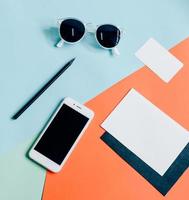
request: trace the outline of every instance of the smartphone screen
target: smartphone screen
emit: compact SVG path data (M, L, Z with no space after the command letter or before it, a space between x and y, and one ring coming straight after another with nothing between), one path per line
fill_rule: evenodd
M43 135L34 148L34 149L59 165L60 165L68 153L74 143L82 131L89 119L85 116L65 104L64 103L49 126Z

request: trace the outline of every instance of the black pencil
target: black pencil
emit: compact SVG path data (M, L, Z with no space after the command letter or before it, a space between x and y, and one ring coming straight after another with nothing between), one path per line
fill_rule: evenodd
M31 104L45 91L46 91L47 88L60 76L69 68L75 59L74 57L73 59L72 59L63 66L49 81L34 95L20 110L13 115L12 119L17 119Z

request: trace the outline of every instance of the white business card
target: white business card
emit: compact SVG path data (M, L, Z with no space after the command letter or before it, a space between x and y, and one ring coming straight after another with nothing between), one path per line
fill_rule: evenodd
M183 63L180 61L167 50L156 41L155 39L151 38L135 53L135 56L139 59L156 74L163 80L166 82L169 82L183 66Z
M158 173L163 176L164 174L184 148L188 144L189 140L189 132L179 124L163 112L135 90L133 88L122 100L111 113L102 124L101 126L114 137L125 146L135 154Z

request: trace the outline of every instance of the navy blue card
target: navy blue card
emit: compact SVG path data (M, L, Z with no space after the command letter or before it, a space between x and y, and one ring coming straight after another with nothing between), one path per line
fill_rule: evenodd
M142 160L135 154L122 144L108 132L105 132L101 137L102 140L116 153L131 166L142 176L158 190L161 194L165 196L175 183L188 167L189 165L189 142L168 169L163 176L159 174Z

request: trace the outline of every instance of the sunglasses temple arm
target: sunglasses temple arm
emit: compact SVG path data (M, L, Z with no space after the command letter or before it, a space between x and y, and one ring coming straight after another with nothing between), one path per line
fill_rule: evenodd
M56 47L61 48L63 46L64 42L61 38L60 40L56 45Z
M115 47L111 49L112 55L116 56L120 55L120 53L117 47Z

